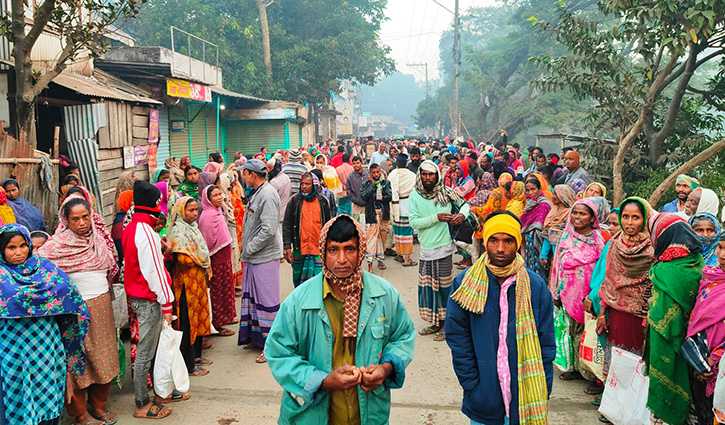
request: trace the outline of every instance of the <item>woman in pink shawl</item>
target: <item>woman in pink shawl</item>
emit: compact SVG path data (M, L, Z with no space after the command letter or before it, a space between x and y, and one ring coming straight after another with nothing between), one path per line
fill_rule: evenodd
M598 206L588 199L582 199L574 203L565 229L562 234L553 259L552 270L551 288L555 305L563 307L570 318L570 332L574 349L574 371L562 374L560 378L564 380L579 379L582 375L586 380L595 381L596 377L590 372L580 367L579 362L579 346L584 330L584 312L582 300L590 293L590 285L593 271L605 245L605 240L599 228Z
M546 272L540 261L540 256L543 244L544 238L542 233L544 228L544 222L549 212L553 206L543 193L543 189L540 180L533 176L528 178L525 184L525 196L527 200L524 211L520 217L522 225L522 233L525 237L524 253L524 257L526 261L526 267L546 279Z
M234 282L232 268L232 240L223 209L223 195L221 189L214 185L209 185L200 194L200 201L204 208L198 220L199 228L207 244L211 258L212 277L208 284L210 290L212 309L212 323L222 337L234 335L233 331L220 327L228 324L237 323L235 319L235 301Z
M66 406L69 415L75 419L75 423L97 423L94 419L115 423L117 416L106 408L112 380L118 376L119 370L118 348L112 304L112 281L115 277L118 267L114 257L115 247L109 241L111 237L102 221L99 226L95 219L88 193L73 193L64 200L58 215L62 224L54 235L38 250L38 254L56 264L73 282L80 292L90 315L90 326L84 340L84 347L86 358L86 366L83 375L68 374L70 401ZM89 411L86 404L91 406Z
M703 279L701 280L694 307L691 314L686 337L691 338L703 333L706 337L709 356L707 360L712 369L711 372L702 374L695 372L696 381L691 381L693 400L702 423L713 423L713 394L718 374L718 367L725 348L725 298L725 233L721 233L716 251L718 259L718 264L714 266L704 266L703 271ZM725 412L718 412L720 417L725 416Z

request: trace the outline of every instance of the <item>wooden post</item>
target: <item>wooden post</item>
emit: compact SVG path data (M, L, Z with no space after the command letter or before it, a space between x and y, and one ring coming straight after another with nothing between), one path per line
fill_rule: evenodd
M59 157L59 144L60 126L55 126L54 133L54 141L52 154L52 158L54 159L58 159Z

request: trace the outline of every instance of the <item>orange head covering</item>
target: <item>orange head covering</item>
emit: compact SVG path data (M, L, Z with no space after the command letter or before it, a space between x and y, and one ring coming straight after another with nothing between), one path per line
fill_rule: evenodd
M578 168L580 165L581 158L579 153L575 151L570 151L565 154L565 158L573 160L572 161L570 170L574 170Z
M507 173L502 173L500 176L498 181L499 187L503 188L506 184L506 183L514 181L513 180L513 178L511 174Z
M127 190L122 192L119 196L118 201L119 212L125 212L129 210L131 206L133 199L133 190Z
M542 195L544 195L550 201L552 197L552 193L547 181L546 180L541 174L537 173L532 173L527 176L527 180L532 180L530 179L536 178L539 182L541 186L542 190Z

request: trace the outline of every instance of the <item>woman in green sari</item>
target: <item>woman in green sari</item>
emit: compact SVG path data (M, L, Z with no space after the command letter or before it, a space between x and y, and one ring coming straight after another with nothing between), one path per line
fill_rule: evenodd
M690 366L679 350L686 338L688 321L695 303L704 264L701 254L702 245L691 227L678 215L670 213L662 213L651 219L649 228L654 248L655 264L651 267L650 276L653 286L647 321L645 354L643 358L647 365L650 381L647 406L652 411L652 424L665 423L671 425L677 425L698 423L691 413Z

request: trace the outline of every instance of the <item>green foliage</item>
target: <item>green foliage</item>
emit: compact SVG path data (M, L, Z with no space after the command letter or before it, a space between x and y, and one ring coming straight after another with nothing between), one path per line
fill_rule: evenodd
M132 31L144 44L170 46L169 26L174 25L220 46L220 65L224 70L224 85L230 89L263 97L278 98L318 104L327 99L330 93L340 91L340 80L351 79L364 84L372 85L383 75L389 75L394 69L394 63L389 57L389 48L379 43L378 36L387 0L277 0L267 8L270 31L273 77L270 81L267 77L262 60L261 29L258 20L258 9L253 1L232 2L224 0L154 0L142 9L139 19L133 23Z
M505 3L501 6L469 9L461 18L461 32L462 60L459 83L459 104L464 125L463 132L465 137L488 142L496 137L500 129L506 129L512 142L523 130L543 124L558 131L568 132L575 131L581 121L588 106L566 95L545 93L530 86L529 81L542 72L527 61L532 54L564 52L556 42L532 30L528 18L534 13L551 14L552 9L549 1L535 0L529 2ZM418 117L435 119L445 128L450 128L451 100L451 88L453 65L451 54L453 43L453 30L445 31L440 39L441 67L445 78L442 90L438 90L433 101L427 100L419 105ZM432 126L431 121L427 119L427 126ZM434 113L430 108L438 108Z

